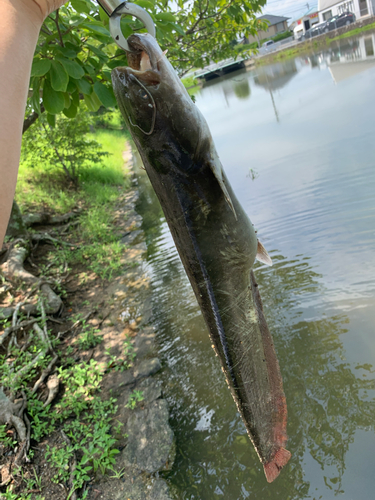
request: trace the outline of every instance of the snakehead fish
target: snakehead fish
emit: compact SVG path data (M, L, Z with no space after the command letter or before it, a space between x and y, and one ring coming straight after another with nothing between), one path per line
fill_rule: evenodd
M233 397L251 440L263 465L267 481L272 483L292 455L285 448L287 437L286 433L287 411L281 376L272 338L266 322L257 283L251 269L258 252L258 258L267 262L270 258L258 240L252 224L236 197L225 175L206 122L154 38L146 33L130 36L128 43L134 52L128 53L129 67L114 69L112 73L113 88L120 109L143 161L145 168L160 202L180 256L207 324L214 349L219 358Z

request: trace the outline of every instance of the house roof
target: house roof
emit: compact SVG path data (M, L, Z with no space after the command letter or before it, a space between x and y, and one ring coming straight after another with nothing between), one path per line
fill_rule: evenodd
M318 8L319 12L324 10L337 4L342 2L342 0L318 0Z
M306 16L319 11L319 9L315 4L315 6L310 8L302 15L300 15L296 17L294 17L290 23L291 24L301 19ZM328 0L319 0L322 1L330 1ZM336 2L341 0L335 0Z
M278 16L266 14L258 18L257 19L270 21L269 22L269 25L272 26L281 22L285 21L291 18L280 16Z

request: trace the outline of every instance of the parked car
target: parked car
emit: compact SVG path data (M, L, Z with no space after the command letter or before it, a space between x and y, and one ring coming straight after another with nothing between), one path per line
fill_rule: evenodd
M266 47L267 47L271 45L274 45L274 41L273 40L269 40L267 41L261 46Z
M317 36L323 33L324 33L324 29L326 25L326 22L322 22L324 23L319 23L314 25L313 27L306 31L304 36L306 40L307 39Z
M356 20L356 15L350 12L345 12L340 15L335 16L327 20L327 24L325 28L325 32L333 30L355 22Z

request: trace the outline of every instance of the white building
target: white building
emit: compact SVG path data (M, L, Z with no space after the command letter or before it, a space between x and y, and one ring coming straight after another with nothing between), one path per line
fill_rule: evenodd
M315 7L309 9L304 15L293 21L289 27L289 29L293 29L294 35L296 39L305 34L306 31L318 23L319 23L319 17L317 8Z
M344 1L330 0L318 0L319 22L323 22L336 15L338 15L348 11L354 13L357 19L366 16L370 15L374 15L375 11L375 0L348 0Z

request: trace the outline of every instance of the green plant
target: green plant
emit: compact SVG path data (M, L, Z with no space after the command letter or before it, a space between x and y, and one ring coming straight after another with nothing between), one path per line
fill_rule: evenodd
M136 408L138 402L143 401L144 399L143 395L143 391L138 390L134 390L129 396L128 402L125 406L130 409L133 410Z
M95 335L101 331L94 328L87 324L83 324L81 332L78 337L78 344L80 349L86 350L96 346L102 342L102 336Z
M49 168L53 166L60 168L74 185L78 185L80 177L80 169L86 166L101 162L103 157L109 154L103 151L100 144L96 141L87 137L89 129L91 118L89 114L83 110L73 119L60 116L55 120L53 125L47 122L48 115L40 117L37 124L30 128L24 136L22 146L22 157L21 161L27 164L32 165L36 163L44 164L45 168Z
M0 425L0 441L3 445L5 447L9 447L14 448L14 447L17 443L17 441L7 434L6 429L7 426L4 424L5 425Z
M55 413L51 413L49 406L45 408L43 406L43 402L37 399L37 395L28 395L28 412L31 418L32 423L31 430L31 436L35 441L40 441L42 437L46 435L51 433L55 428L56 421L56 417Z
M125 472L125 468L123 468L119 471L117 471L113 468L108 469L113 473L113 474L108 477L112 478L121 479L123 476Z
M64 481L64 482L69 480L70 472L69 463L73 458L73 448L69 446L64 446L61 448L51 447L47 444L46 449L45 458L52 466L56 471L55 475L53 476L52 481L58 484L59 482Z
M119 453L119 450L110 448L115 444L116 440L110 435L110 425L101 419L100 421L95 422L91 433L88 434L88 437L92 438L88 447L82 447L83 455L81 463L83 465L90 461L93 465L93 470L95 473L98 469L103 475L109 467L115 464L115 455Z

